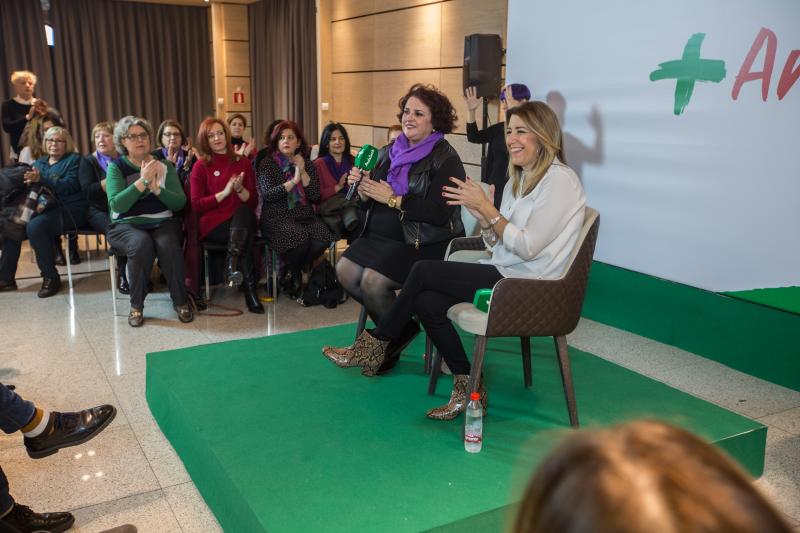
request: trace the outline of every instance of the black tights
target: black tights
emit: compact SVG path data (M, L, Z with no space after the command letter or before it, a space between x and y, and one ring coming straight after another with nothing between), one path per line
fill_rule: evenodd
M364 305L371 319L377 324L396 299L396 290L400 288L400 284L372 269L363 267L346 258L341 258L337 264L337 278L347 293L351 295L355 300Z
M382 317L372 335L385 340L395 340L399 339L408 320L415 314L419 317L428 335L443 357L453 374L470 374L470 364L457 331L447 316L448 308L457 303L473 301L475 291L484 288L491 288L503 277L495 266L490 265L429 260L422 260L414 265L395 302Z

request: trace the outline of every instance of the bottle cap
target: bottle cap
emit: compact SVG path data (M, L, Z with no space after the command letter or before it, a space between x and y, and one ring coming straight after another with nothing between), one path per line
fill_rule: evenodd
M479 401L480 399L480 393L476 392L472 392L470 396L470 399L474 401Z

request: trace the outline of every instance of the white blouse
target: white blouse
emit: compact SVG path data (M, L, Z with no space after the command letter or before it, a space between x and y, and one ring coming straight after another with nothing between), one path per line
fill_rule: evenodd
M501 240L489 248L492 253L490 258L480 260L481 263L495 265L504 277L547 279L556 279L562 275L580 234L584 220L585 194L580 181L572 169L556 159L534 190L525 196L516 199L513 194L511 180L506 184L500 208L501 215L508 221Z

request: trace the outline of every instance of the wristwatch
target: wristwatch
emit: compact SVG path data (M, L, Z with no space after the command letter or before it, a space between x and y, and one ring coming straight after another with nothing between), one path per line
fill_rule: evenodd
M394 196L390 196L387 202L388 207L392 208L396 208L397 204L397 197L393 195Z

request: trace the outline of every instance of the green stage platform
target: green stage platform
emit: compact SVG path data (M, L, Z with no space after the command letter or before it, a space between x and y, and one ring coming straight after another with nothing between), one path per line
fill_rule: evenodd
M356 369L338 369L320 354L322 344L346 345L352 341L354 324L148 354L146 395L154 416L183 461L191 477L223 527L228 533L336 531L502 531L524 484L538 461L569 426L552 340L534 339L533 389L524 389L517 339L490 340L485 372L490 395L483 451L476 455L465 453L461 439L462 418L447 423L427 420L425 410L445 402L449 395L450 377L442 377L436 397L426 396L427 382L422 363L423 338L416 339L391 375L367 379ZM583 427L596 427L641 417L652 417L675 422L711 440L729 452L756 477L763 469L766 427L589 354L570 348L580 417Z

